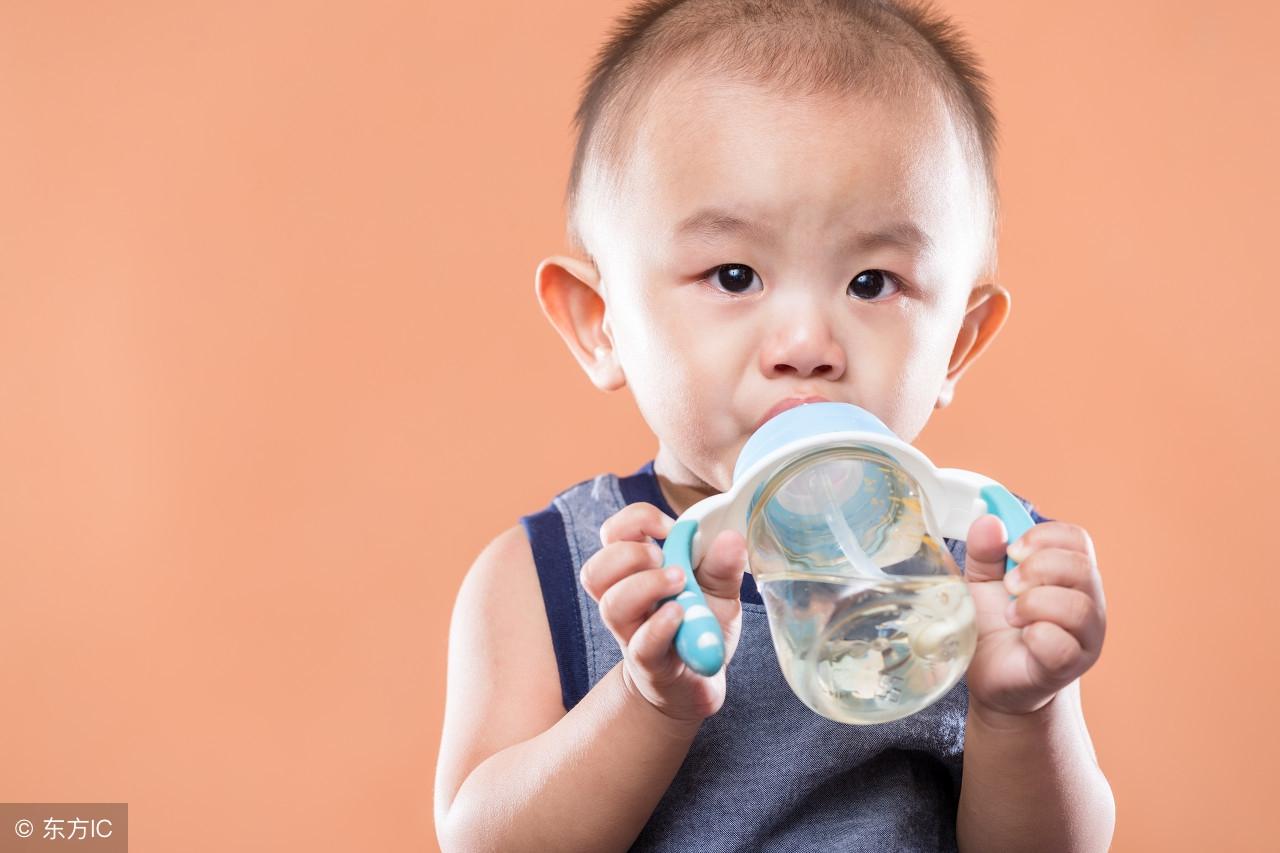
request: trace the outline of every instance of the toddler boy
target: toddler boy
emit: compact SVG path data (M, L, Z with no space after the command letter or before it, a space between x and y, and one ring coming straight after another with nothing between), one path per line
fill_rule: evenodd
M725 632L727 667L708 679L685 668L671 645L683 611L671 597L684 581L662 569L659 548L675 517L700 499L728 490L738 451L769 415L809 400L844 401L869 410L905 441L912 442L1006 321L1011 297L995 280L994 121L977 61L951 24L928 8L870 0L665 0L633 6L599 56L577 114L579 134L568 194L569 237L576 254L547 257L536 272L537 295L550 321L597 388L630 390L659 443L654 460L625 478L606 473L572 487L495 539L476 560L459 593L451 630L447 705L436 792L437 829L445 850L1105 850L1113 833L1114 805L1083 720L1078 680L1101 653L1106 610L1092 542L1082 527L1033 515L1038 523L1008 548L1021 565L1005 576L1005 530L993 515L975 521L965 542L948 542L978 606L978 647L966 677L943 699L913 717L874 726L842 726L808 711L783 681L740 533L726 532L712 542L696 576Z

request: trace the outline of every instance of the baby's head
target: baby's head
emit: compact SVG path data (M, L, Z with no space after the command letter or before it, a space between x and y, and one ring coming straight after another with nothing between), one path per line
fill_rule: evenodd
M659 0L630 11L599 56L576 116L579 137L567 195L569 241L578 255L547 257L537 269L536 286L544 310L596 386L607 391L629 386L646 421L659 439L659 471L700 495L727 490L738 452L769 411L789 397L814 397L853 403L872 412L906 441L914 440L934 409L948 405L960 376L996 334L1008 314L1009 294L994 284L996 209L993 163L995 129L981 74L951 25L931 12L868 0Z

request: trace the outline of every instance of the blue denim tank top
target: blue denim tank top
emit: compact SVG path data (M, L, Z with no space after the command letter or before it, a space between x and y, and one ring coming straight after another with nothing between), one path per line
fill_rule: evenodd
M631 849L637 851L901 851L953 851L968 701L965 679L927 709L899 721L865 726L843 725L811 712L789 689L778 665L762 599L750 574L744 574L741 596L743 613L739 645L726 671L727 695L721 710L704 721L679 771ZM630 476L602 474L559 492L545 509L520 518L531 545L550 628L566 711L570 709L623 658L617 641L602 622L597 605L580 584L579 569L601 546L599 531L604 521L630 502L647 502L676 517L660 491L651 460ZM959 567L964 568L964 541L945 542ZM1046 521L1029 502L1016 495L1037 522Z

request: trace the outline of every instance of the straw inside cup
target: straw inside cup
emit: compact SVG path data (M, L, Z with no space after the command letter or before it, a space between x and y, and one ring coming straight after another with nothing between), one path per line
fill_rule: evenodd
M861 547L839 508L831 482L820 464L810 471L809 487L819 495L824 518L838 546L848 562L853 567L855 576L871 580L893 580L891 576L882 571L870 558Z

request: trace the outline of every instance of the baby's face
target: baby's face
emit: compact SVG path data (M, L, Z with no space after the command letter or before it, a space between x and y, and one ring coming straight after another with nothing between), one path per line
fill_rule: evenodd
M598 206L588 224L606 305L606 321L616 357L643 415L660 440L659 472L726 491L738 452L769 411L786 398L811 396L856 404L872 412L907 442L914 439L941 398L949 397L948 368L970 295L983 268L989 212L977 170L967 161L951 118L941 102L924 95L916 102L876 102L860 98L788 99L749 85L688 78L674 82L650 106L636 136L625 187L606 213Z

